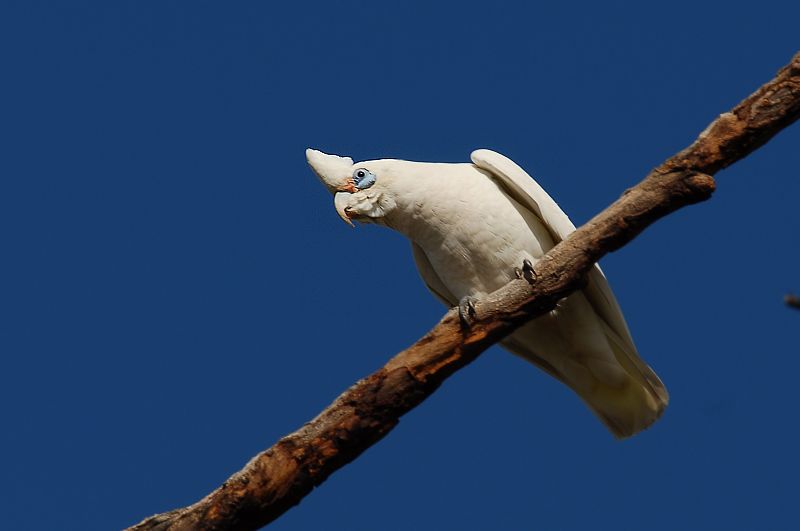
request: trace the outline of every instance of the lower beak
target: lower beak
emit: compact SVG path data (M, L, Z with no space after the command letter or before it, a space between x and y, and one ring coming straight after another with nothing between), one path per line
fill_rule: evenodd
M353 223L349 217L347 212L347 208L349 204L349 199L352 194L345 192L337 192L334 197L334 202L335 208L339 216L348 224L352 227L354 227Z

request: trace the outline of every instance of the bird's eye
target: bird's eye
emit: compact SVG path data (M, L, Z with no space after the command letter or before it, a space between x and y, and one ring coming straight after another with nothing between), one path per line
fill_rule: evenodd
M356 188L360 189L364 189L368 188L374 184L376 180L376 176L368 170L363 168L361 168L354 171L353 176L353 181Z

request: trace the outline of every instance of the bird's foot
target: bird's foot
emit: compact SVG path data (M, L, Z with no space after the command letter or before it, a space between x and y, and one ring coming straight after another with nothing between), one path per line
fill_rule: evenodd
M523 260L523 273L533 276L531 277L535 277L535 273L534 268L532 262L528 259L527 258Z
M468 328L473 321L476 314L475 305L476 299L469 296L465 296L459 301L458 308L460 321L463 327Z
M532 262L527 258L523 260L523 264L522 268L515 268L515 274L516 278L520 279L524 278L532 283L536 279L536 275L533 266Z

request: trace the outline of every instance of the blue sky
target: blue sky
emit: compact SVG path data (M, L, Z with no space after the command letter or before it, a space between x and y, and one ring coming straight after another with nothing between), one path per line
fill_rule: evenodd
M406 241L383 228L347 226L336 217L331 198L304 163L306 146L361 159L389 157L437 161L466 161L473 148L488 147L510 156L531 172L580 225L786 64L797 48L797 2L722 3L520 2L481 3L343 2L299 3L176 1L57 2L5 0L0 8L0 146L0 354L0 412L4 425L0 439L0 504L7 529L119 529L151 514L191 503L215 487L259 451L308 420L343 390L428 330L444 311L419 282ZM796 423L799 313L782 306L783 293L800 289L797 203L800 196L800 127L794 126L744 161L718 175L718 191L710 201L670 216L603 262L641 352L670 388L672 402L661 422L634 439L616 442L574 395L533 367L495 347L447 382L432 398L404 418L392 434L334 476L273 525L275 530L538 529L786 529L795 521L800 435Z

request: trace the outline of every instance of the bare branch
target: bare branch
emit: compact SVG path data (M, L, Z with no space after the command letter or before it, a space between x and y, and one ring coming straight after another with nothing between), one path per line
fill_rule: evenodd
M784 296L784 301L786 305L792 308L800 309L800 297L796 295L792 294L788 294Z
M682 207L708 199L716 187L711 175L748 155L800 116L800 53L777 76L731 110L714 120L694 143L653 170L641 183L625 192L622 197L568 237L536 264L536 281L515 280L476 304L476 318L468 330L462 328L457 312L451 309L432 330L373 374L356 383L313 420L257 456L213 492L191 506L148 518L130 530L256 529L276 519L339 468L347 464L388 433L399 422L399 418L427 398L449 376L475 359L480 353L530 319L552 309L557 301L580 287L589 268L604 255L625 245L653 222Z

